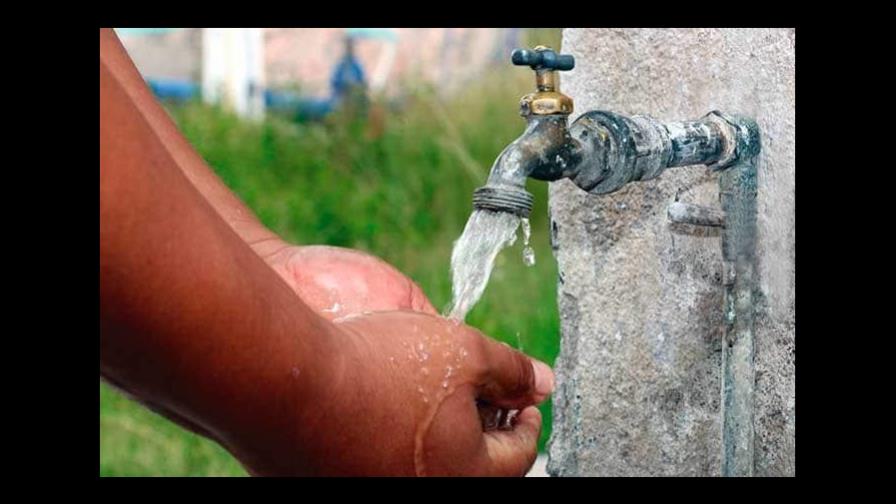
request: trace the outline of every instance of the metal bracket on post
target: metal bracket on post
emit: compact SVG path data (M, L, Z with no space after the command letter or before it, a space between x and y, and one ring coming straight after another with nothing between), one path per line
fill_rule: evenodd
M706 117L719 125L725 141L721 160L707 166L714 171L722 171L719 182L721 210L678 202L671 203L667 211L670 222L723 228L722 236L724 300L723 304L725 327L722 356L721 399L722 476L752 476L754 461L753 399L755 382L753 336L753 300L756 234L757 165L760 146L758 126L750 119L713 112Z
M690 225L712 227L724 227L724 213L719 209L690 204L679 202L674 202L668 206L667 213L671 222Z

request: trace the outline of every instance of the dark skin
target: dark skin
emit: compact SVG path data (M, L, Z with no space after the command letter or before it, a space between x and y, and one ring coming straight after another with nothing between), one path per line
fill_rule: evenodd
M112 30L100 30L100 213L101 377L169 419L224 446L254 475L524 475L534 462L542 420L536 407L554 387L551 369L465 325L442 318L416 284L387 263L362 252L323 246L293 246L266 228L210 170L155 101ZM509 430L484 430L476 401L520 411Z

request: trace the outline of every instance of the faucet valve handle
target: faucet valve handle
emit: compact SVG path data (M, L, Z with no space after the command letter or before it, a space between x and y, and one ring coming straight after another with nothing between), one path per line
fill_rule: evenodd
M513 64L519 66L529 66L534 70L548 70L565 71L572 70L576 64L573 55L561 54L557 54L553 49L543 46L536 46L534 50L522 49L517 49L512 52L511 59Z
M533 50L523 49L515 49L511 56L512 64L520 66L528 66L534 70L536 75L536 92L527 95L522 98L520 104L520 114L525 117L532 115L552 115L556 114L569 115L573 110L573 102L571 98L561 93L559 89L559 76L556 72L574 69L575 61L573 56L557 54L553 49L543 46L537 46Z

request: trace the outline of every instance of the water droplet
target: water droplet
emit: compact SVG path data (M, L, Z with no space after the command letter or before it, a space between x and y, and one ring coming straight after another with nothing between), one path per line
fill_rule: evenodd
M524 239L523 248L523 261L526 266L533 266L535 263L535 256L534 251L530 245L531 228L530 223L528 218L521 218L521 225Z
M448 380L446 379L442 381L442 385L441 383L443 389L447 389L448 385Z
M519 410L510 410L507 415L506 420L506 424L508 427L512 427L512 423L519 413Z
M530 267L535 264L535 256L534 251L531 247L527 246L523 251L523 260L525 265Z
M555 158L554 162L558 164L561 168L566 168L567 165L564 159L558 154ZM563 108L565 111L566 107L564 104Z

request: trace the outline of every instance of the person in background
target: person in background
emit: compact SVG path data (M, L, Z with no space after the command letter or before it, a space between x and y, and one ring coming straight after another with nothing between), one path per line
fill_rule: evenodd
M361 106L362 111L367 98L367 84L362 66L356 58L354 50L355 39L350 35L346 35L344 39L345 50L341 59L334 69L330 79L331 89L331 97L336 107L342 104L350 103Z
M360 251L321 246L290 245L260 223L250 210L217 178L160 107L111 29L100 31L100 378L181 426L221 444L253 475L474 475L523 476L534 462L542 420L537 406L554 388L551 368L463 324L440 317L419 287L391 265ZM507 429L484 429L478 412L481 404L520 411Z

